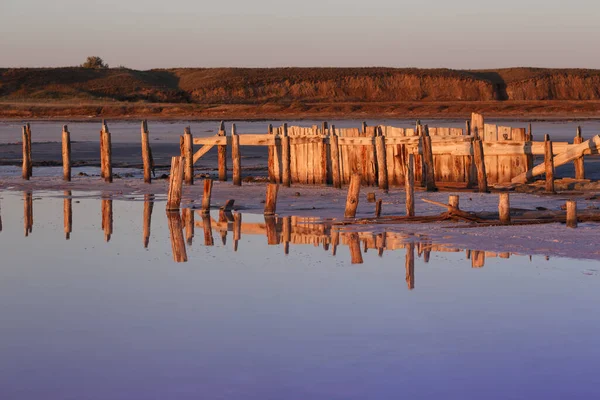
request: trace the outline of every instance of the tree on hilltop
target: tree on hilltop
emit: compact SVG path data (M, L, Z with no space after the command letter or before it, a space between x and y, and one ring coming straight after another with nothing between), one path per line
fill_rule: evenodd
M107 69L109 68L108 64L104 63L103 59L101 57L95 56L88 56L86 60L81 66L82 68L95 69Z

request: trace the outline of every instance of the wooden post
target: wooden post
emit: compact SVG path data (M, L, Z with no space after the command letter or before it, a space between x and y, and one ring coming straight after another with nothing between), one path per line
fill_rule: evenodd
M483 139L484 133L484 125L485 127L484 119L483 115L478 113L472 113L471 118L470 127L473 134L477 139Z
M331 128L330 143L331 162L332 168L332 175L333 187L340 189L342 188L342 184L340 170L340 159L339 148L338 137L335 133L335 127L333 124Z
M350 251L351 259L351 264L363 264L363 259L360 246L360 242L359 235L355 232L353 232L348 235L348 246Z
M242 181L241 180L241 157L239 145L239 137L236 131L236 126L234 123L232 126L232 151L233 173L233 184L237 186L241 186Z
M528 128L527 141L533 141L533 138L532 125L533 124L529 123Z
M173 260L178 263L183 262L187 262L187 255L186 248L184 240L182 223L181 216L179 211L166 211L167 216L173 255ZM183 170L182 173L183 176Z
M241 236L242 214L238 212L238 213L233 214L234 219L233 226L234 251L238 251L238 243L241 238Z
M102 136L101 149L102 153L101 157L103 161L102 163L103 167L103 171L102 176L107 183L111 183L113 179L112 174L112 155L111 134L106 123L103 120L102 127Z
M210 214L211 195L213 183L214 182L210 179L204 179L203 197L202 202L202 214Z
M510 202L508 193L499 193L499 203L498 207L499 213L499 219L502 224L510 224L511 220L510 211Z
M169 187L168 192L166 209L169 211L179 210L181 201L182 194L183 172L183 164L184 160L179 156L175 156L177 157L172 157L170 174L169 181Z
M145 194L144 197L143 222L143 242L144 248L148 248L151 231L151 218L153 210L154 202L154 195L150 194Z
M572 228L577 228L578 223L577 212L577 205L576 201L572 200L568 200L567 202L566 200L566 212L567 210L566 223L567 227Z
M414 189L415 181L414 167L415 169L415 160L413 154L408 154L406 166L405 179L406 205L406 216L414 216L415 214Z
M546 185L545 183L546 192L551 193L555 193L554 180L554 164L553 147L551 139L550 141L550 137L547 133L545 136L545 153L544 157L546 180Z
M406 245L405 264L405 280L407 284L407 288L410 290L413 290L415 286L414 265L415 261L415 254L414 256L415 244L411 242Z
M68 240L70 239L70 235L72 231L72 191L65 191L64 194L63 206L64 226L65 239Z
M465 135L472 135L471 128L471 124L469 120L466 120L465 125L465 131L466 129Z
M478 191L482 193L488 192L486 171L485 166L485 158L483 148L483 144L482 140L475 140L473 143L474 161L476 165L477 172L478 186Z
M144 176L144 183L151 183L152 164L151 159L151 153L149 139L149 133L146 120L143 120L141 124L141 138L142 156Z
M367 129L367 125L366 121L363 121L361 125L361 133L364 134L365 134Z
M423 153L423 158L425 170L426 191L436 191L437 189L435 183L435 177L434 162L433 158L431 138L429 135L428 125L424 125L423 134L421 138Z
M218 169L219 181L227 181L227 145L218 145ZM226 133L224 123L225 122L221 121L218 134L220 136L226 137Z
M349 184L347 199L345 209L345 218L355 218L358 205L359 201L359 196L361 181L361 175L356 173L351 176L350 186Z
M266 197L264 211L264 215L274 215L276 211L276 206L278 190L278 185L270 183L267 186Z
M63 179L66 181L71 181L71 153L70 134L67 125L64 125L62 132L62 150L63 172Z
M190 127L189 126L184 129L184 141L185 173L184 171L185 183L188 185L193 185L194 180L193 157L193 137L191 133Z
M381 216L382 208L382 199L378 199L376 203L375 213L375 217L378 218Z
M291 150L290 139L288 133L287 122L283 126L283 133L281 138L282 158L282 182L285 187L290 187L291 183ZM274 147L274 151L276 151L276 147Z
M580 157L574 160L575 174L575 178L578 179L585 179L584 158L583 156ZM583 139L580 126L578 126L577 129L577 134L574 139L573 143L575 144L579 144L583 143Z
M452 207L459 209L459 196L457 195L450 195L449 198L448 204Z
M26 180L30 180L30 171L29 169L31 152L29 146L30 142L28 138L29 134L26 126L24 125L22 129L22 143L23 141L22 150L23 154L22 171L22 178Z
M31 128L29 123L26 123L25 126L27 131L28 149L28 171L29 177L33 177L32 160L32 133Z
M386 140L385 136L375 136L376 146L377 162L378 180L379 188L386 192L389 190L389 186L386 155Z

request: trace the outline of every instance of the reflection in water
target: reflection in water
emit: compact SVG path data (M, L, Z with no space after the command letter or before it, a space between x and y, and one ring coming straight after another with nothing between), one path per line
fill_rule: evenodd
M192 245L194 236L194 210L190 209L185 209L185 208L181 210L181 215L185 225L186 239L187 244L190 246Z
M33 232L33 200L31 191L25 191L24 194L24 232L26 237Z
M72 195L71 191L65 191L64 194L63 207L64 223L64 227L65 239L68 240L70 239L70 235L72 231Z
M175 262L187 262L187 255L186 248L184 240L182 222L180 214L178 211L166 211L167 216L173 254L173 258Z
M406 249L406 253L405 257L406 259L405 263L406 275L406 281L408 289L411 290L415 288L415 284L414 265L415 262L414 251L415 246L412 242L407 244Z
M104 232L106 242L110 241L113 231L113 201L110 199L101 199L102 221L102 228Z
M144 248L148 248L151 231L151 220L154 204L154 194L146 194L144 197L143 220L143 242Z
M204 234L204 242L205 246L212 246L214 245L214 241L212 233L211 219L209 215L203 214L202 215L202 222Z

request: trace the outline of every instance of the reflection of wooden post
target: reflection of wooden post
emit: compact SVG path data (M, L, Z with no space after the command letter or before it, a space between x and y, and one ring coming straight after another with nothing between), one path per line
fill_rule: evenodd
M64 226L65 239L68 240L70 239L70 235L72 231L72 200L71 195L72 195L71 191L65 191L64 194L63 206Z
M225 210L221 209L220 211L219 209L219 217L218 221L219 223L224 225L224 227L219 230L221 239L223 246L225 246L227 241L227 236L228 222L227 213ZM233 219L233 215L230 215L232 219Z
M334 229L331 233L331 252L332 256L336 256L336 253L337 247L339 244L339 240L340 234L338 229Z
M63 172L63 180L67 181L71 181L71 151L70 134L68 130L68 126L64 124L62 132L62 150Z
M578 223L577 214L577 205L576 201L572 200L570 200L566 202L566 212L567 210L566 223L567 227L572 228L577 228Z
M352 175L348 191L347 199L345 209L345 218L355 218L358 205L359 201L359 196L360 190L361 178L360 174L354 174Z
M375 210L375 217L378 218L381 216L382 208L382 199L378 199L380 200L377 200Z
M218 149L218 169L219 181L227 181L227 145L220 145L216 148ZM221 121L219 128L218 136L226 137L226 133L224 123L225 122Z
M33 224L33 203L32 192L24 192L24 232L26 237L32 232Z
M283 217L282 222L282 237L284 244L284 254L288 255L289 253L289 245L291 241L291 231L292 233L291 217L287 216L289 217Z
M185 228L186 236L186 241L189 247L193 244L194 233L195 229L195 225L194 210L189 208L185 208L181 210L183 222Z
M151 159L151 153L149 139L149 134L146 119L141 124L141 138L142 156L144 175L144 183L151 183L151 174L152 170Z
M386 233L384 232L379 234L378 234L376 238L376 246L378 250L378 256L381 257L383 256L384 249L386 246Z
M480 268L484 267L485 263L485 251L473 250L471 253L472 268Z
M555 193L554 180L554 170L553 149L553 145L549 135L547 133L545 136L545 155L544 160L545 166L546 182L545 189L546 187L546 192L551 193Z
M101 148L102 170L101 175L107 183L111 183L113 178L112 175L112 155L111 134L106 124L103 120L102 126L101 139Z
M379 188L387 192L389 188L388 176L386 155L386 151L385 136L380 136L375 137L376 144L377 162L378 180Z
M487 184L487 180L485 164L484 157L483 144L482 140L475 140L473 143L474 161L476 165L477 172L478 186L478 192L484 193L488 191Z
M290 138L288 135L287 123L283 125L283 134L281 138L281 143L282 153L281 151L282 159L282 182L285 187L290 187L291 183L291 151Z
M210 214L211 195L213 183L214 182L210 179L204 179L203 197L202 202L202 214Z
M185 169L184 178L185 176L185 183L188 185L193 185L194 181L193 156L193 139L190 128L189 126L185 128L184 133Z
M408 154L406 169L405 180L406 204L406 216L414 216L415 214L414 189L415 181L414 169L415 167L415 160L413 154Z
M405 266L406 273L405 278L407 285L408 289L410 290L414 289L415 285L414 266L415 260L414 249L415 245L411 242L406 245Z
M104 232L106 242L110 241L113 231L113 203L111 199L102 199L101 203L102 211L102 228Z
M203 224L204 242L205 246L213 246L214 244L214 238L213 240L211 221L210 215L203 214L202 217Z
M29 134L26 126L23 126L22 131L22 143L23 141L22 150L23 154L22 171L22 178L26 180L30 180L30 169L29 169L31 153L30 147L30 142L28 138Z
M234 247L234 251L237 251L238 247L238 242L241 238L241 234L242 214L240 213L236 213L234 214L233 231Z
M499 196L499 204L498 206L500 223L504 224L510 224L511 220L510 213L510 202L508 193L500 193Z
M278 190L278 185L270 183L267 186L266 197L265 201L264 214L267 215L274 215L276 211L276 206Z
M179 211L166 211L167 216L169 229L172 248L173 258L175 262L187 262L187 255L185 243L183 234L181 217Z
M177 156L172 158L170 175L169 180L169 186L167 198L167 205L166 207L167 211L179 210L181 201L182 194L183 172L183 162L181 157Z
M241 155L239 145L239 136L236 132L236 126L234 123L232 126L232 151L233 173L233 184L237 186L241 186L242 181L241 180Z
M582 156L574 160L575 174L575 178L578 179L585 179L584 157ZM579 144L583 143L583 139L580 126L578 126L577 129L577 134L573 142L575 144Z
M459 209L459 196L457 195L450 195L449 198L449 202L448 204L452 207Z
M360 245L359 235L354 232L348 235L348 245L350 250L351 260L351 264L362 264L363 260Z
M332 175L333 187L339 189L342 187L340 171L340 165L339 144L338 137L335 133L335 128L333 124L331 128L330 141L330 149L331 159Z
M275 217L271 215L265 215L264 218L265 219L266 233L268 245L275 245L279 244L279 238L277 232L277 225Z
M154 195L150 194L145 194L144 199L143 222L143 240L144 248L148 248L150 235L151 231L151 218L153 210L154 202Z

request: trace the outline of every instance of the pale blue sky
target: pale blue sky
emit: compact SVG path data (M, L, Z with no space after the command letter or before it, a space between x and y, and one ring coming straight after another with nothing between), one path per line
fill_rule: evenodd
M80 64L88 55L99 55L112 66L122 65L138 69L158 67L275 66L362 66L488 68L524 66L600 68L598 41L600 37L600 2L589 0L497 0L418 0L414 1L384 0L303 0L299 1L271 0L160 0L0 0L0 67L63 66Z

